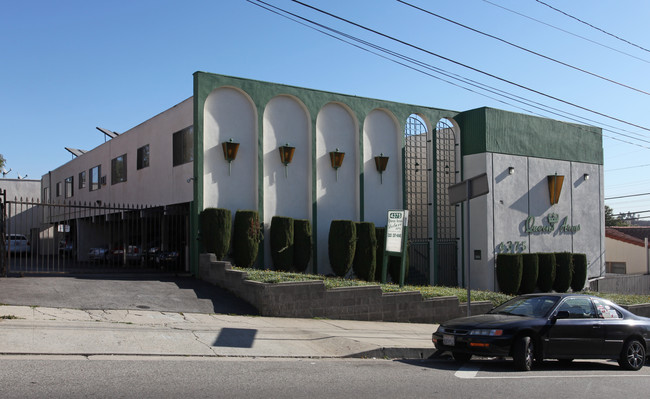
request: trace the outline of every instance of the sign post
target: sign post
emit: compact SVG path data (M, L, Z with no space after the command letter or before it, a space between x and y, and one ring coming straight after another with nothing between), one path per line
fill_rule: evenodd
M486 172L448 187L448 193L450 206L461 202L467 201L467 253L466 270L467 280L466 284L467 288L467 316L471 316L471 290L470 286L471 268L470 266L471 236L470 230L471 226L470 219L471 215L470 202L471 199L479 196L485 195L489 193L489 186Z
M386 284L387 278L389 256L398 256L401 258L400 269L400 276L399 280L400 288L404 286L406 263L406 256L408 233L408 210L389 210L387 216L387 224L385 238L384 254L382 266L382 283Z

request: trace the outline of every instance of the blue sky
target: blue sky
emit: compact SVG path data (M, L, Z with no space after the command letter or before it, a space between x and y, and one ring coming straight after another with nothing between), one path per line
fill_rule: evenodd
M553 115L507 100L482 96L389 61L269 12L243 0L195 1L69 1L0 0L0 153L7 159L8 179L26 175L36 179L72 158L64 147L91 149L105 141L97 126L122 133L192 95L192 73L197 70L368 97L462 111L487 106L526 113L533 111L554 119L567 120L570 116ZM549 4L646 49L639 49L575 21L534 0L408 0L412 4L542 54L650 93L650 36L647 29L650 7L648 0L590 1L544 0ZM303 0L309 4L453 60L581 106L650 129L650 95L627 89L551 62L436 18L393 0ZM650 131L589 113L509 85L323 15L289 0L264 0L269 3L453 73L559 109L594 121L595 126L612 125L612 131L605 131L605 196L610 197L650 192ZM650 210L650 195L605 202L617 212ZM601 44L596 44L536 22L531 17Z

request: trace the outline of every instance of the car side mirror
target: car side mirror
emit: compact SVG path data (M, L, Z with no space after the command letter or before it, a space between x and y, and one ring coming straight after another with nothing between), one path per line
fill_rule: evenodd
M559 319L566 319L570 317L570 315L568 311L562 310L564 311L558 311L553 317L553 321L555 321Z

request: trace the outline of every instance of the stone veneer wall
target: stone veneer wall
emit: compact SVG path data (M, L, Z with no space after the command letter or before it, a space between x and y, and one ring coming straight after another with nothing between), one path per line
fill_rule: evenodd
M323 281L291 282L270 284L247 280L246 272L233 270L228 262L217 261L213 254L200 254L199 278L228 290L257 308L262 316L305 318L319 317L333 319L397 322L438 323L466 315L466 305L461 305L457 297L443 297L423 299L419 292L383 293L379 286L370 286L339 288L326 290ZM482 314L493 308L489 301L472 302L472 314Z

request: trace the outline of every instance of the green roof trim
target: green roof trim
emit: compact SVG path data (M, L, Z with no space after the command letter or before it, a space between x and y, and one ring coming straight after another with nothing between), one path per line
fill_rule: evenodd
M487 152L597 164L603 165L602 128L565 122L490 108L484 107L457 114L456 119L460 127L461 133L462 156Z

